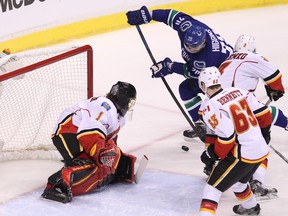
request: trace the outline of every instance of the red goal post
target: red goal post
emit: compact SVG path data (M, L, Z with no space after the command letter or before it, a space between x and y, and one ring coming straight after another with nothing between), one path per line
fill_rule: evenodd
M53 145L50 136L59 116L64 109L82 100L93 96L93 48L89 45L78 47L68 46L58 46L25 51L13 54L0 58L0 161L12 159L51 159L60 158L59 154Z

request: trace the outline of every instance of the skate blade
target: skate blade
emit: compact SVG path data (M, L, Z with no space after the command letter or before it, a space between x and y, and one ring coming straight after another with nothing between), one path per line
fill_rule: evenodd
M274 200L278 199L278 195L276 194L266 194L268 195L261 196L257 196L255 197L258 202L263 202L267 201Z
M61 196L53 194L42 194L41 197L41 199L46 200L54 201L66 204L67 203L71 201L72 199L72 197L67 196L63 195L63 197L61 194Z
M198 136L196 135L191 137L183 136L183 139L188 142L195 142L195 138L198 138Z

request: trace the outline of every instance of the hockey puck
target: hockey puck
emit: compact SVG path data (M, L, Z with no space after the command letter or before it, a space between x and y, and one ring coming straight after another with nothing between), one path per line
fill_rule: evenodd
M188 151L189 151L189 147L188 147L184 145L183 144L181 148L183 149L181 150Z

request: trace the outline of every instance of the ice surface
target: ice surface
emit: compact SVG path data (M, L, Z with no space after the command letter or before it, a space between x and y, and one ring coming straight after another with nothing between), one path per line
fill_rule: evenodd
M68 205L40 199L41 194L45 186L47 178L54 172L61 168L62 164L56 161L44 161L29 160L0 162L0 216L32 216L36 215L47 216L67 215L71 216L88 215L126 215L177 216L196 215L199 207L202 188L205 182L205 176L202 172L203 166L199 158L204 146L197 139L192 143L185 142L182 137L183 130L188 129L189 125L174 102L160 79L151 79L150 67L152 62L135 28L131 27L120 31L100 35L70 42L81 45L88 44L93 45L94 51L95 95L105 94L117 80L132 82L136 87L138 92L137 102L134 109L133 120L128 122L120 133L119 144L123 151L136 155L140 159L144 153L149 159L148 167L140 183L131 185L123 184L112 185L92 194L76 197ZM277 66L283 74L283 82L287 91L288 12L288 5L275 6L245 10L220 13L195 17L209 25L229 42L233 45L239 34L252 34L256 39L258 52L262 54ZM279 190L279 199L261 203L262 210L261 215L266 216L276 215L281 216L287 215L288 191L287 182L288 164L279 157L275 152L271 151L270 162L266 180L267 185L275 187ZM179 43L176 32L161 23L140 26L154 56L158 62L168 56L175 61L182 61L179 48ZM271 145L288 158L287 132L280 128L273 127ZM230 191L226 191L220 201L217 215L225 216L232 215L232 206L238 202ZM169 75L166 79L178 99L178 84L184 79L179 75ZM288 97L286 95L278 101L271 103L288 113ZM258 98L262 101L267 100L263 86L256 90ZM187 152L181 150L181 145L186 145L191 149Z

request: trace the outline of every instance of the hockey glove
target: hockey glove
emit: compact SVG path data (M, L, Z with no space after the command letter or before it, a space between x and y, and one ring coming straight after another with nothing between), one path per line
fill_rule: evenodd
M210 173L212 170L214 164L218 159L219 161L219 158L215 153L213 149L214 149L214 145L212 144L210 144L207 149L203 152L200 158L201 158L201 161L205 164L204 173L208 175L210 175Z
M273 101L273 100L276 101L283 96L285 92L283 91L275 90L271 89L271 87L267 85L265 85L266 92L270 100Z
M271 127L271 123L270 125L264 128L261 128L261 131L262 135L264 138L267 144L269 144L271 139L271 129L270 131Z
M197 135L202 142L205 143L206 131L207 133L206 128L206 126L204 122L200 120L199 120L195 122L195 124Z
M108 140L106 147L99 155L99 160L101 164L101 165L109 167L111 167L115 168L114 166L117 164L121 155L119 147L117 147L112 139Z
M139 9L141 10L129 11L126 14L128 20L127 22L131 25L137 25L146 24L150 22L152 18L146 6L143 6Z
M166 57L168 58L166 58L162 61L159 62L155 65L151 66L150 70L152 71L152 78L156 78L163 77L169 74L171 74L173 73L171 69L172 68L172 64L173 64L170 58Z

